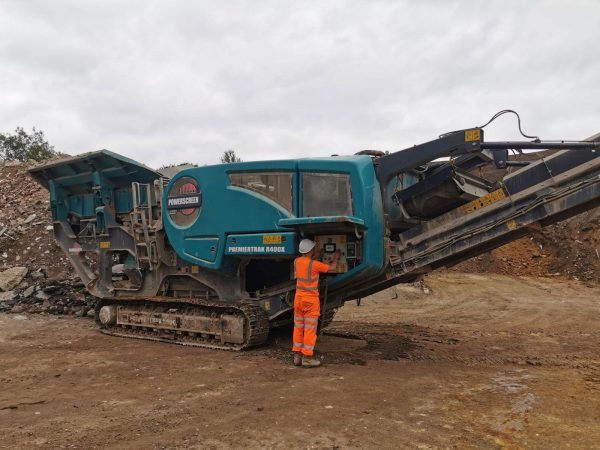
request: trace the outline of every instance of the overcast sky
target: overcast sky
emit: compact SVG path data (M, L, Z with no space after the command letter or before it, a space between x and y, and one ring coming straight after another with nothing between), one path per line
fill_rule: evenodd
M396 150L435 138L439 133L483 124L499 109L514 108L522 115L524 131L548 139L583 139L600 131L600 1L280 1L62 1L0 0L0 132L12 132L16 126L40 128L57 150L72 154L106 148L154 166L177 162L216 163L224 150L233 149L245 160L349 154L362 149ZM506 115L486 129L488 140L517 139L516 121Z

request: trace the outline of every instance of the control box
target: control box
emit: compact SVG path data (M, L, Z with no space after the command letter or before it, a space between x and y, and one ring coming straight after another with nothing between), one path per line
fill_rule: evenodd
M315 237L316 247L317 253L322 254L322 262L329 265L333 261L335 253L339 250L340 252L338 265L337 269L330 273L344 273L348 271L348 244L346 235L320 235ZM350 247L352 248L353 253L353 257L355 257L356 250L355 243L351 243Z

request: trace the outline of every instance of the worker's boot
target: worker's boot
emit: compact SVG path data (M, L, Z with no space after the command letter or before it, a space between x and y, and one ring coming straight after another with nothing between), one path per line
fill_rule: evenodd
M296 366L301 366L302 364L302 359L303 355L302 354L298 352L294 352L293 363Z
M321 361L317 358L304 356L302 359L302 367L312 368L313 367L318 367L321 365Z

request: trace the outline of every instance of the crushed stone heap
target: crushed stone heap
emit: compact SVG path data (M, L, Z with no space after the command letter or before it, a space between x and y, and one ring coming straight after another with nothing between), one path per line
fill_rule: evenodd
M0 311L23 312L44 312L52 314L66 314L93 315L94 298L88 294L80 280L74 276L67 259L54 241L48 192L31 178L27 171L31 164L0 161Z

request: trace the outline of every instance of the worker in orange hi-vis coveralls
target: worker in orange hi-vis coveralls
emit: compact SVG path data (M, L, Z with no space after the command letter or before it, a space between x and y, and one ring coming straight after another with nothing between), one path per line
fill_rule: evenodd
M339 258L339 250L334 256L334 260L330 266L314 259L315 253L315 242L309 239L303 239L299 245L299 251L303 255L295 259L294 264L296 283L296 291L294 301L294 326L293 339L294 365L306 367L316 367L320 366L320 361L313 357L314 348L316 343L318 322L320 313L319 289L319 274L336 269Z

